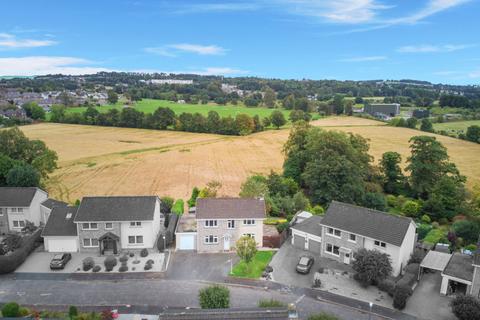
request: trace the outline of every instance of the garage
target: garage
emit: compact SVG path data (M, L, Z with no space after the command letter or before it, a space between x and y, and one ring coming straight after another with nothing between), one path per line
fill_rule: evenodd
M308 250L313 253L318 254L320 254L321 250L321 242L314 239L308 239Z
M294 233L293 236L293 245L298 248L301 249L305 249L305 241L306 243L305 237Z
M194 233L177 233L176 236L176 249L179 250L195 250L196 248L196 238L197 234L196 232Z
M44 237L44 242L45 250L48 252L56 253L57 252L77 252L78 250L78 241L77 237Z

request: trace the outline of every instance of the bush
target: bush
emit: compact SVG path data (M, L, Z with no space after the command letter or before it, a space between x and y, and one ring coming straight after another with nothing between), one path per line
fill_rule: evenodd
M276 226L277 231L280 233L281 233L289 227L289 223L287 222L283 222L285 223L281 223Z
M166 214L170 213L174 202L174 199L170 197L166 196L159 199L161 200L160 211L165 214Z
M421 209L421 205L416 201L412 200L407 200L403 205L402 210L405 215L409 217L416 217L419 213Z
M417 226L418 239L421 240L425 238L428 233L432 230L432 226L428 224L421 224Z
M9 302L4 305L1 310L2 312L2 316L6 318L10 317L12 318L19 317L20 307L17 302Z
M124 272L128 271L128 266L122 264L122 266L120 266L119 271L120 272Z
M135 255L133 252L129 252L129 257L133 258Z
M426 224L430 224L431 222L431 218L426 214L425 214L421 217L421 221Z
M472 251L470 252L475 252L477 248L477 246L473 244L469 244L471 245L468 245L464 248L467 250Z
M78 316L78 311L77 307L73 306L71 306L70 305L68 314L70 319L73 319Z
M41 239L41 235L42 229L38 229L36 232L29 237L24 238L20 247L8 255L0 256L0 274L10 273L16 270L26 259L30 253L32 251L36 248L37 242Z
M399 287L406 290L409 293L407 294L412 294L412 288L415 283L417 280L417 274L409 273L405 273L405 274L402 278L398 280L396 284L396 288Z
M146 263L144 267L144 271L145 269L146 271L152 269L152 265L148 263Z
M154 264L154 260L150 259L145 263L150 264Z
M339 318L333 315L325 313L322 312L322 313L310 315L308 318L308 320L340 320Z
M380 281L385 279L389 276L392 271L391 261L388 255L377 250L359 249L355 255L355 259L352 266L353 270L357 273L353 276L355 280L359 281L362 286L367 286L371 284L379 283Z
M87 257L82 261L83 271L87 271L91 270L94 266L95 265L94 261L92 257Z
M421 262L425 256L425 255L424 251L419 249L415 249L411 255L410 260L409 258L408 264L414 263L417 264L421 263Z
M104 266L105 264L106 271L112 271L115 266L117 265L117 261L116 257L112 256L107 256L104 261Z
M123 263L124 262L128 261L129 257L127 254L125 254L119 258L119 261Z
M180 215L184 213L184 201L181 199L177 199L179 200L176 200L173 206L171 211L177 215Z
M418 263L410 263L406 266L406 270L405 268L406 273L410 273L416 275L418 275L418 272L420 268L420 264Z
M95 273L100 271L101 269L102 268L98 265L97 265L93 267L92 272L96 272Z
M209 287L201 289L199 292L199 303L202 309L212 309L225 308L229 308L230 303L230 299L229 290L227 287L216 285L214 285Z
M26 317L30 315L31 313L30 309L29 309L25 307L20 307L19 310L19 317Z
M389 296L393 297L395 290L395 282L391 279L386 279L381 281L380 281L377 286L379 290L380 290L387 293Z
M452 313L460 320L480 320L480 301L477 299L471 296L457 295L451 303Z
M272 299L268 300L260 300L258 303L258 307L261 308L275 308L286 307L286 304L280 301Z
M147 257L149 253L147 249L145 248L141 250L140 255L142 257Z
M401 310L405 308L407 300L410 295L411 288L397 285L395 289L395 290L393 298L393 304L394 308Z
M269 273L273 272L273 267L272 267L269 265L268 264L265 268L265 272Z

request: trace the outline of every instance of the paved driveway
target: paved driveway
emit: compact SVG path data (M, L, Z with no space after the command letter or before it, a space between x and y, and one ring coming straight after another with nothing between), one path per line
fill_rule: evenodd
M170 262L167 273L167 279L184 280L198 280L223 281L224 277L227 276L230 270L230 260L232 260L233 266L238 260L236 253L201 253L201 254L191 251L177 251L172 253Z
M92 256L92 254L84 253L72 253L72 258L67 264L63 270L50 270L50 262L55 254L56 253L52 253L41 251L35 251L30 254L22 265L21 265L16 269L15 273L66 273L64 274L72 273L78 268L82 266L82 260L87 257Z
M440 294L441 279L441 275L438 271L434 273L424 273L414 292L407 302L406 308L402 311L404 312L413 315L421 319L440 320L446 320L455 319L455 317L452 313L449 304L451 299Z

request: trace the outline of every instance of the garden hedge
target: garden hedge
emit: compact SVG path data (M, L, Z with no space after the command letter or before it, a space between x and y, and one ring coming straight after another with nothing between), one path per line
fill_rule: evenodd
M38 230L34 232L31 236L26 239L22 239L22 246L14 251L13 253L4 256L0 256L0 274L10 273L14 271L25 261L28 256L36 247L37 242L41 240L41 235L42 229L38 229Z

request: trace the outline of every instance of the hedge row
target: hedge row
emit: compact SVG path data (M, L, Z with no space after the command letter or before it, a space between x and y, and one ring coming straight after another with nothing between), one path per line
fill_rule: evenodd
M34 232L31 236L26 239L23 239L22 246L9 255L0 256L0 274L4 274L9 273L14 271L25 261L28 256L36 247L36 243L41 240L41 235L42 229L38 229L38 230Z

